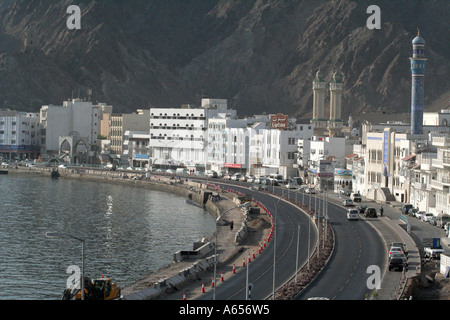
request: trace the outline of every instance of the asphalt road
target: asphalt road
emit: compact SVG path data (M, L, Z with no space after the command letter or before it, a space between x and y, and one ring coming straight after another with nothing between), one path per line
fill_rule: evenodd
M252 300L261 300L265 299L272 294L273 288L273 283L274 249L276 246L275 279L275 290L295 275L297 254L297 244L300 240L298 264L299 268L307 261L308 251L308 241L309 237L308 226L310 219L297 208L291 204L264 193L256 192L244 187L236 185L232 188L240 192L250 194L257 200L262 202L275 217L275 223L276 233L263 255L262 255L253 263L248 264L248 283L253 285L250 298ZM221 300L246 300L247 268L240 268L240 271L233 277L233 281L228 282L216 287L216 299ZM317 242L318 236L317 231L311 224L310 233L310 252L313 252L313 247ZM209 294L204 294L200 299L209 300L212 298ZM300 236L298 241L298 225L300 225ZM224 185L219 181L214 181L215 184Z

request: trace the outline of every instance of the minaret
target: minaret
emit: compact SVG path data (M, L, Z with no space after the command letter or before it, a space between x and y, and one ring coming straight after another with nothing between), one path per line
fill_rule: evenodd
M326 128L327 121L324 117L324 105L326 90L326 83L323 79L321 71L320 70L316 72L316 76L313 82L313 118L311 122L314 128L314 135L317 136L324 135Z
M418 36L412 41L413 49L413 57L410 58L412 78L411 103L411 134L423 134L423 121L424 99L424 78L427 59L424 54L425 43L424 39L420 35L420 30L418 30Z
M335 135L340 132L343 126L343 122L341 118L341 103L342 91L343 87L341 75L338 71L333 74L333 79L330 83L330 118L328 122L329 133L330 137Z

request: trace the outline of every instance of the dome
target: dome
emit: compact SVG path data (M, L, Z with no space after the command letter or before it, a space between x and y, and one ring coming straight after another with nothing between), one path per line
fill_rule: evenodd
M418 36L417 37L413 39L412 44L414 45L418 45L422 44L423 45L425 44L425 40L422 37Z
M413 39L412 44L415 45L423 45L425 44L425 40L420 36L420 30L418 27L418 33L416 37L416 38Z

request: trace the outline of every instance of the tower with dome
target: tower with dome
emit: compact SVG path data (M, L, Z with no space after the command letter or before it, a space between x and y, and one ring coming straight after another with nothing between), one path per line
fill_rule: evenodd
M423 134L423 121L424 99L424 79L427 59L424 54L425 42L420 34L420 30L418 30L418 35L412 40L413 50L413 55L410 59L412 79L411 100L411 134Z

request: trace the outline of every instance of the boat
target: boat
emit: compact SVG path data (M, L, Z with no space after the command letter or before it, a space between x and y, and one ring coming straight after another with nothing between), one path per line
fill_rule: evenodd
M0 175L7 175L8 174L8 170L0 170Z

